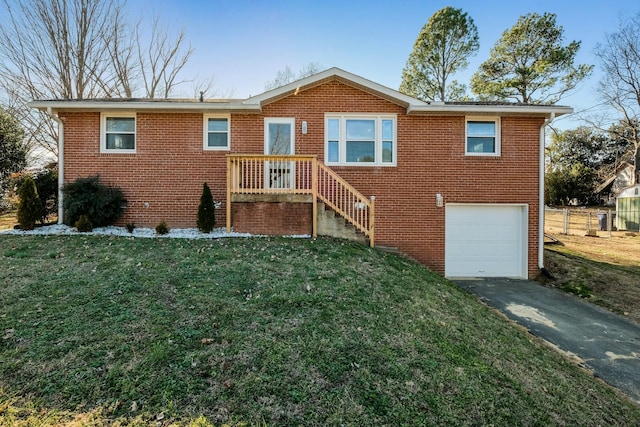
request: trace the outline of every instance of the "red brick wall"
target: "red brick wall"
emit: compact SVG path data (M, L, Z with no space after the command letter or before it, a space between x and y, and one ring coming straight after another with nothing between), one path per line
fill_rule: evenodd
M312 235L312 203L251 202L249 203L241 202L232 204L232 215L234 226L234 231L245 233L272 235Z
M435 207L435 193L442 193L445 203L525 203L529 205L529 276L537 275L539 130L543 117L501 117L501 157L465 157L465 116L407 116L404 108L334 80L269 104L263 108L263 114L234 114L231 118L231 153L264 153L264 117L294 117L296 127L295 154L316 154L324 160L324 112L346 113L350 112L397 113L398 145L396 167L334 167L339 174L367 196L376 195L376 243L383 245L395 246L439 272L444 272L445 208ZM163 218L172 227L194 227L202 182L208 182L215 199L225 201L225 152L202 151L202 113L147 113L139 112L137 116L137 155L99 154L99 113L61 113L65 121L65 181L98 173L108 182L123 188L129 202L122 223L133 221L140 225L154 226ZM252 215L238 208L234 229L265 226ZM224 226L224 206L217 213L217 226ZM303 119L308 125L308 134L300 133ZM271 215L278 209L270 207L267 212ZM254 207L254 213L267 208Z
M398 134L397 167L332 167L346 180L367 196L376 195L376 243L397 247L440 273L444 272L445 209L435 207L435 193L442 193L445 203L525 203L529 205L529 276L537 276L538 200L538 177L539 129L544 119L540 117L501 117L501 157L479 157L465 156L465 116L406 116L405 108L338 82L330 82L278 101L265 107L262 116L234 115L234 139L243 142L243 148L251 152L264 152L263 117L292 117L296 119L295 154L318 154L320 160L324 160L324 113L331 112L396 113ZM302 120L308 123L308 132L305 136L301 132ZM236 144L233 151L242 152Z
M226 152L203 151L203 115L196 113L152 113L138 112L136 119L136 154L100 154L100 113L61 113L65 128L65 183L83 177L99 174L105 183L122 188L127 199L127 207L120 224L134 221L136 225L154 227L164 219L170 227L195 227L199 200L204 182L208 183L215 200L224 201L226 197ZM225 212L224 208L216 211L216 227L225 226Z

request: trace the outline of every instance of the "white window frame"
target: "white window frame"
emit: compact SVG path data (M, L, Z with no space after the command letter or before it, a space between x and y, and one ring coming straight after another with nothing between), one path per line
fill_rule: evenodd
M101 112L100 129L100 153L119 154L136 154L138 144L137 137L137 117L135 112ZM134 123L135 125L133 134L134 136L134 149L107 149L107 139L106 122L107 118L134 118Z
M397 166L397 147L398 143L397 122L397 114L371 113L325 113L324 148L325 154L324 159L325 165L338 166L357 166L380 167L393 167ZM347 120L375 120L375 162L346 162L346 126ZM339 162L334 162L329 161L329 119L335 119L339 120L338 156ZM383 120L391 120L393 129L392 150L392 162L383 162L383 143L382 124Z
M290 125L291 129L290 151L290 155L295 155L295 137L296 131L295 122L295 118L289 117L264 117L264 154L267 155L269 154L269 124L286 124Z
M231 116L228 114L203 114L203 150L208 151L230 151L231 141ZM209 133L208 126L208 120L212 118L219 119L227 119L227 145L218 147L219 146L212 146L214 147L208 145L208 137ZM221 133L220 131L215 133Z
M465 119L465 134L464 147L466 156L478 156L499 157L501 154L501 122L500 117L492 116L467 116ZM495 122L495 135L487 135L495 138L495 148L494 152L484 153L472 152L468 151L468 122Z

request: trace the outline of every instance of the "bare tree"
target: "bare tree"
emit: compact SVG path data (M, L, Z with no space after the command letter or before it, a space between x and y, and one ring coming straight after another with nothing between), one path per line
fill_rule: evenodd
M150 41L147 45L143 41L143 35L138 31L135 40L142 79L144 83L145 96L149 98L163 97L168 98L172 90L178 85L187 80L177 80L179 74L187 63L194 49L190 46L186 47L186 32L182 28L174 38L170 37L168 28L160 24L158 16L153 21L151 32Z
M57 155L57 148L55 144L56 128L47 116L27 108L26 103L33 99L78 99L109 96L108 89L114 79L109 53L105 46L113 41L113 29L117 27L116 19L123 6L115 0L30 0L17 3L3 0L2 24L0 28L0 73L3 77L1 85L6 97L12 100L10 108L26 129L32 145L38 145Z
M27 102L38 99L76 99L143 96L152 97L168 97L176 86L185 81L179 76L194 50L187 45L185 30L180 30L174 37L167 26L161 26L157 17L146 34L141 22L134 23L127 17L124 0L22 0L18 2L10 0L0 0L0 95L0 102L21 122L27 133L30 148L40 147L57 156L57 125L44 113L28 108Z
M605 102L621 115L620 122L628 124L625 131L615 136L624 138L630 142L633 147L633 156L636 171L633 184L637 183L637 171L640 158L640 130L637 125L640 115L640 13L621 21L618 31L607 35L604 42L597 47L596 53L600 59L603 72L603 77L600 82L600 95Z
M131 98L136 90L140 86L139 82L141 73L141 67L136 54L136 40L130 35L136 33L136 29L121 16L122 11L118 10L113 13L117 13L116 19L117 25L113 28L114 32L111 37L105 38L105 42L114 71L115 75L115 80L110 83L110 87L105 90L113 96Z
M277 88L293 82L294 81L310 76L322 71L326 68L317 62L310 62L301 68L299 72L295 73L288 65L284 69L278 71L275 79L265 83L265 90L269 90Z
M195 98L210 99L214 98L229 99L234 96L234 92L232 89L222 90L218 87L214 76L202 77L197 76L189 81L188 89L179 91L177 94L178 97L191 98Z

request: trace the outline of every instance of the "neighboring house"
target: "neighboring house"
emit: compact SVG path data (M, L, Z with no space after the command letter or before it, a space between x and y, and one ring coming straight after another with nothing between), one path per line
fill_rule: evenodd
M634 175L636 172L636 168L630 163L626 161L623 161L609 178L600 184L596 189L596 194L600 194L604 204L613 205L616 203L616 196L619 192L635 183L634 179Z
M623 189L616 195L616 225L618 230L623 230L636 232L640 232L640 185L636 184Z
M426 103L339 69L334 68L245 100L160 100L130 99L33 101L30 106L49 112L60 124L60 180L65 183L79 178L99 174L104 182L122 188L128 201L121 223L133 222L139 226L154 226L164 219L170 227L194 227L203 182L207 182L222 208L216 211L217 226L226 225L238 231L271 234L332 234L323 218L325 209L346 216L373 244L396 248L446 276L487 276L536 277L542 264L543 220L544 127L553 117L572 112L570 107L490 103Z

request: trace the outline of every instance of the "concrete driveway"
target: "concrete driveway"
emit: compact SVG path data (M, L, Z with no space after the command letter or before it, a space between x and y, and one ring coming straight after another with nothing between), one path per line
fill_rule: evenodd
M595 375L622 391L635 401L640 403L640 325L606 310L554 289L545 287L533 281L499 278L490 278L468 279L452 279L458 285L477 296L491 306L501 311L510 318L526 328L533 334L553 344L563 351L580 359L585 367L593 371Z

